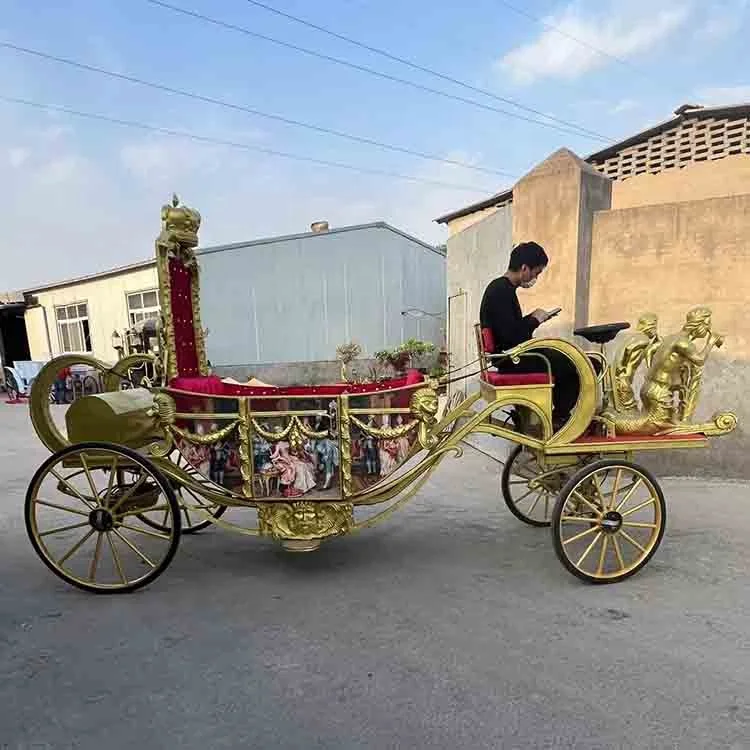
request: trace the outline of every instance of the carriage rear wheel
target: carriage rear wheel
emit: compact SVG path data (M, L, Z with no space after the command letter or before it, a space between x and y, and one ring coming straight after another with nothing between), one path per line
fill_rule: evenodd
M519 520L536 527L550 527L551 512L554 496L546 486L536 479L542 472L537 459L533 452L521 445L516 445L512 450L503 468L501 476L501 489L504 500L509 509Z
M206 479L184 457L179 451L174 451L172 458L178 468L182 469L193 480L194 489L173 478L168 478L175 493L182 514L181 527L181 534L193 534L206 529L215 524L211 519L218 519L227 511L227 506L206 500L195 486L206 485L209 490L214 489ZM146 524L159 531L168 531L169 516L165 513L159 520L145 515L142 519ZM205 513L210 514L210 518L206 518Z
M167 568L177 549L181 528L180 509L171 486L148 459L127 448L107 443L91 442L67 447L49 457L36 472L27 491L25 506L25 524L33 547L44 563L63 580L82 589L97 593L121 593L133 591L153 581ZM164 520L165 513L169 521L165 531L158 532L141 521L143 516Z
M182 516L181 534L193 534L206 529L215 524L200 512L196 510L192 510L184 498L185 493L195 496L177 484L174 488ZM227 511L227 506L207 502L202 500L197 503L203 511L209 513L212 518L218 519ZM158 521L147 516L142 517L143 522L157 530L167 532L169 528L168 523L170 515L165 512Z
M578 462L543 469L534 451L521 445L517 445L512 450L503 468L501 476L501 489L503 497L509 509L519 520L536 527L550 527L555 500L570 474L577 468Z
M553 544L558 558L571 573L586 582L602 584L619 582L633 575L646 565L660 545L665 529L666 507L662 491L654 477L645 469L632 462L604 459L589 464L574 474L562 490L553 510L552 519Z

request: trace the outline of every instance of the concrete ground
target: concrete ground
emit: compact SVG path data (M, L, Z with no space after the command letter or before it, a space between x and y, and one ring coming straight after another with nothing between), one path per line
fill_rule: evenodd
M0 406L0 748L210 749L233 748L610 748L750 748L750 491L746 485L679 480L664 481L669 513L666 537L652 562L634 578L617 585L591 588L571 576L556 559L548 530L530 528L515 520L499 498L498 465L469 448L462 459L447 459L413 502L378 528L330 543L311 555L291 556L270 543L214 529L183 539L173 564L155 583L132 595L103 597L79 592L52 575L35 555L25 534L22 512L27 482L45 455L28 422L25 406Z

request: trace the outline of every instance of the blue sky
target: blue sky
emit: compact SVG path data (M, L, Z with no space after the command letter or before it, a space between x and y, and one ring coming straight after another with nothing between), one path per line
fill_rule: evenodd
M5 209L0 264L0 291L27 287L149 258L159 226L159 209L174 191L203 214L203 245L305 231L313 220L326 219L334 226L383 219L430 242L444 241L445 230L434 223L436 216L511 185L514 179L375 148L74 69L0 48L0 96L18 97L211 137L474 188L449 188L339 170L228 147L185 140L0 102L0 198ZM266 0L275 7L600 134L613 141L669 117L679 104L750 101L750 67L746 50L749 0L603 0L568 3L551 0L511 0L569 36L510 11L501 0L472 0L470 13L445 0ZM561 145L584 157L607 143L585 136L571 135L387 81L184 16L141 0L87 0L16 2L0 2L0 40L298 120L520 176ZM169 0L173 4L280 39L529 117L528 113L399 64L238 0ZM568 38L586 40L606 55Z

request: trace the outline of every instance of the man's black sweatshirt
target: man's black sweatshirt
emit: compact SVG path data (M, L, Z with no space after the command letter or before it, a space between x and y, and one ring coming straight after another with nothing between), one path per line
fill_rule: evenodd
M493 280L487 287L482 298L480 309L480 325L491 329L495 345L495 353L506 351L532 338L534 330L539 326L539 322L532 315L523 316L520 305L517 298L516 289L507 277L503 276Z

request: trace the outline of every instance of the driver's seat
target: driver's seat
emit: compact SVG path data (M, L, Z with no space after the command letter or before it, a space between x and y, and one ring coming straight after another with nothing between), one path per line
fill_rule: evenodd
M549 372L525 373L499 373L489 369L492 365L492 355L498 354L495 350L494 337L490 328L483 327L478 323L474 325L477 345L478 358L480 370L480 379L493 387L514 387L532 385L552 385L552 380Z

